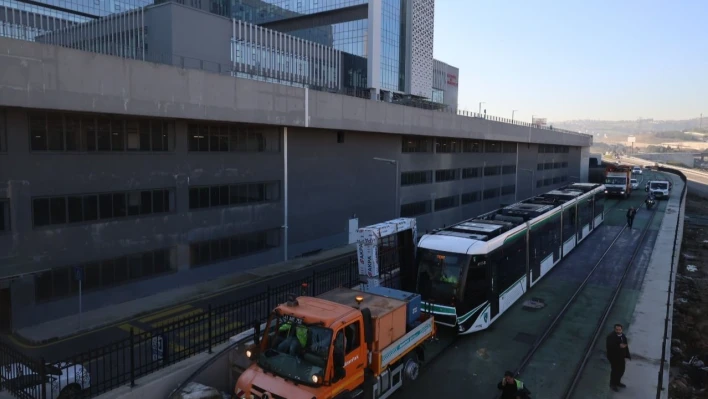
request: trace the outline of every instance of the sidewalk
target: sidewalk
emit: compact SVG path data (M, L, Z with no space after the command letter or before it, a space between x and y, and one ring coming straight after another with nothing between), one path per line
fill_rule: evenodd
M145 314L175 307L180 304L223 294L252 285L261 283L271 278L309 268L335 258L341 259L349 254L355 254L356 248L355 243L323 252L311 256L259 267L239 272L202 283L161 292L158 294L82 313L81 328L78 323L78 316L74 315L19 329L14 332L15 337L34 345L46 343L111 326Z

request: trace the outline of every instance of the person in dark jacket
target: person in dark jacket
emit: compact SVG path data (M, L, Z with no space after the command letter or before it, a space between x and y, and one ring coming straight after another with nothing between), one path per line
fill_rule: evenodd
M606 343L607 358L611 365L610 388L614 391L618 392L618 387L625 387L627 386L620 381L625 371L625 365L626 359L631 360L630 353L628 347L628 342L626 337L623 333L623 328L621 324L615 324L614 331L607 336Z
M522 381L515 379L511 371L506 371L503 378L501 382L498 383L498 389L502 390L502 399L523 399L528 398L528 391L525 387Z
M630 207L626 215L627 219L627 223L630 229L632 229L633 221L636 214L636 210L632 207Z

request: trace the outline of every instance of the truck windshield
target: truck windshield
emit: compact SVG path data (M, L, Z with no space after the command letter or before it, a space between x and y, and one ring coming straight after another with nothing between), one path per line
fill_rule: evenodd
M625 185L626 183L626 178L620 177L607 177L605 183L605 184L616 185Z
M664 190L668 189L668 183L651 183L650 188L650 189L657 190Z
M273 314L266 330L263 344L265 348L264 352L258 357L258 365L264 369L274 373L284 378L310 385L318 385L313 382L313 376L317 375L320 379L324 376L333 335L332 330L318 325L306 325L302 320L292 316L274 314Z
M456 254L437 251L426 249L419 249L418 258L418 289L424 299L442 303L447 303L451 304L458 295L459 287L459 283L464 267L468 264L469 256L464 254Z

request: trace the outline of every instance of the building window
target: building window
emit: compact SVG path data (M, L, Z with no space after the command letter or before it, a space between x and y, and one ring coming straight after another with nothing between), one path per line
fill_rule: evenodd
M436 153L456 153L460 151L459 139L443 138L436 138Z
M413 217L429 213L431 212L431 205L432 205L430 200L425 200L427 201L422 201L411 203L401 205L400 212L400 217Z
M241 234L219 239L190 243L191 263L191 267L198 267L229 259L233 259L250 255L280 247L281 233L280 229L271 229L269 230Z
M437 182L441 182L457 180L458 176L458 169L443 169L441 170L437 170L435 173L435 181Z
M475 202L478 202L480 199L480 192L478 191L473 191L475 192L470 192L462 194L461 197L461 204L463 205Z
M501 187L501 194L502 196L506 195L510 195L515 193L515 185L507 185Z
M35 276L35 295L38 302L53 300L78 294L78 282L76 278L76 267L80 268L83 274L82 285L82 291L95 291L109 288L138 280L155 277L176 270L176 265L172 262L171 250L168 248L134 254L111 259L81 264L77 266L73 265L52 269Z
M80 114L53 112L35 112L30 113L28 118L31 150L39 152L44 151L62 152L99 151L111 151L115 152L132 151L147 151L162 152L169 151L173 135L173 124L163 120L140 118L124 118L120 116Z
M280 136L275 128L255 127L250 127L237 124L210 124L190 123L188 127L189 142L188 147L189 151L196 152L280 152Z
M544 164L544 168L545 170L549 170L553 169L553 164L552 162L548 162Z
M269 202L276 202L280 200L280 181L272 182L246 183L231 185L201 186L195 187L191 187L189 191L189 209L198 209L214 207L250 205Z
M0 233L10 231L10 217L9 200L0 199Z
M462 151L466 153L477 153L481 152L482 146L482 142L479 140L464 140L463 143Z
M568 162L562 162L562 168L567 168L568 166Z
M516 153L517 151L517 144L512 142L503 142L502 145L502 152L507 153Z
M502 150L502 143L497 141L486 141L485 144L485 153L500 153Z
M561 168L561 164L560 162L556 162L553 164L553 168L555 169L559 169Z
M451 196L440 198L435 199L435 212L440 211L459 206L459 195L455 195Z
M481 168L479 167L473 167L469 168L463 168L462 171L462 179L466 179L477 178L480 176L480 172Z
M96 194L84 194L64 196L33 198L33 223L34 227L72 223L89 222L135 216L173 212L175 208L174 191L170 189L150 190L102 193Z
M417 171L405 172L401 173L401 186L406 186L423 184L432 183L432 171L428 170L429 171Z
M515 174L516 172L516 165L506 165L502 167L502 174L506 175L511 174Z
M537 163L537 170L539 171L543 171L544 169L544 165L543 163L539 163L538 165Z
M426 153L432 151L431 141L429 137L411 136L403 136L402 139L402 153Z
M495 198L499 196L499 193L500 189L498 188L490 188L492 189L488 189L484 190L483 195L483 199L486 200Z
M501 172L501 166L486 166L484 169L484 176L495 176L500 174Z

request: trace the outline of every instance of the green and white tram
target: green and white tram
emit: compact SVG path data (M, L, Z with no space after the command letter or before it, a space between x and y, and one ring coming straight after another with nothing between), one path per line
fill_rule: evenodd
M604 221L604 185L591 183L576 183L552 191L424 235L420 238L416 260L416 277L408 281L416 287L403 287L421 293L424 310L435 313L437 323L456 328L461 335L485 329L513 304Z

